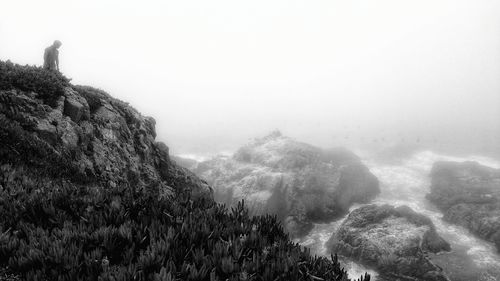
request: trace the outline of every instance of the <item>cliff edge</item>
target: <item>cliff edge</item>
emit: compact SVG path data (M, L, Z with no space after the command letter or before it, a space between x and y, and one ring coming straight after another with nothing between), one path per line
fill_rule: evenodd
M10 180L16 180L20 174L19 180L39 182L66 181L81 185L101 187L130 186L147 189L152 186L159 186L167 195L179 191L189 191L196 197L201 196L211 198L213 192L210 186L186 169L179 166L170 159L168 148L164 143L155 141L155 119L144 116L128 104L112 97L103 91L87 86L72 86L63 76L29 67L22 67L3 62L0 66L3 74L0 80L0 138L0 165L3 175L9 175L1 181L5 184Z

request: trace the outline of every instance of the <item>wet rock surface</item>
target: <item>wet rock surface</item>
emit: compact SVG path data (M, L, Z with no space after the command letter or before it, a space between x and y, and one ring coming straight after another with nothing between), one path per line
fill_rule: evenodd
M326 246L331 250L367 266L375 268L380 274L380 280L449 280L439 266L435 264L428 255L450 250L450 245L438 235L432 222L429 218L415 212L407 206L394 207L389 205L367 205L351 212L335 234L333 234Z
M179 166L170 160L167 146L155 140L156 135L154 119L142 115L126 103L116 99L104 92L90 87L72 86L65 88L64 94L49 102L36 93L15 89L0 91L0 160L0 182L7 184L11 181L29 181L50 182L55 180L96 187L133 186L140 189L158 185L166 194L178 191L191 191L194 196L212 197L212 188L186 169Z
M433 167L431 173L431 192L427 195L427 199L434 203L444 214L443 220L465 227L476 235L488 241L495 243L497 250L500 250L500 169L496 169L481 165L476 162L436 162Z
M324 150L283 136L278 132L274 132L268 136L258 139L239 149L232 157L222 156L200 163L193 171L206 180L214 187L216 200L231 205L242 199L254 214L260 214L267 213L276 214L283 223L286 230L294 237L299 237L308 233L316 222L328 222L336 219L347 212L350 206L355 203L367 203L379 193L379 186L378 181L353 153L343 149Z

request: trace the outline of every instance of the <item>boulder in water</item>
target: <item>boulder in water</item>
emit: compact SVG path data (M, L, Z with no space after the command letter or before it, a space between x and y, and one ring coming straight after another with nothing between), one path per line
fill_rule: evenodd
M450 245L437 234L435 227L430 219L415 212L407 206L394 207L389 205L368 205L352 211L337 231L326 244L329 249L363 264L377 269L380 273L384 280L419 280L423 281L440 280L449 280L442 271L426 254L450 250Z
M484 239L494 243L499 251L500 249L500 169L496 169L481 165L476 162L436 162L433 167L431 173L432 182L431 185L431 192L427 195L427 199L434 203L444 214L444 220L464 227L468 229L473 233Z

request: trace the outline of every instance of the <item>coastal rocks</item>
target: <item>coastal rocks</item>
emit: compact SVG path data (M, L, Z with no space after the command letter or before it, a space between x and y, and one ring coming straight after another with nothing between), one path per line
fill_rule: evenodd
M193 171L206 180L214 187L215 200L231 205L243 199L253 214L262 214L267 213L276 214L283 224L286 230L294 237L299 237L308 233L313 228L313 223L328 222L336 219L345 214L353 203L369 203L379 192L379 186L378 181L360 161L355 155L345 149L336 149L327 151L283 136L278 132L274 132L268 136L258 139L239 149L232 157L222 156L203 162L199 163Z
M495 243L497 250L500 250L500 169L495 169L481 165L476 162L436 162L433 167L431 173L431 191L426 197L445 213L443 219L449 222L465 227L478 236L488 241Z
M85 98L77 94L77 92L70 88L68 88L65 93L64 108L64 115L69 116L73 122L78 123L81 119L86 120L90 119L90 111L89 106Z
M340 254L368 266L376 268L380 273L384 280L419 280L423 281L442 280L448 280L439 267L433 263L427 254L450 250L450 245L436 233L435 227L429 218L415 212L406 206L395 207L388 205L379 206L375 205L369 205L357 209L351 212L335 234L333 234L326 246L332 251Z
M155 119L143 116L128 104L113 98L103 91L83 86L67 86L61 96L52 103L40 98L36 93L15 89L0 91L0 141L3 145L0 149L0 164L2 168L0 176L0 184L8 185L12 177L6 175L18 175L26 180L37 182L48 182L59 179L77 184L108 187L124 186L145 190L151 187L157 187L168 193L183 191L191 192L194 197L212 198L213 191L210 186L186 169L179 166L170 160L168 149L165 144L155 141Z

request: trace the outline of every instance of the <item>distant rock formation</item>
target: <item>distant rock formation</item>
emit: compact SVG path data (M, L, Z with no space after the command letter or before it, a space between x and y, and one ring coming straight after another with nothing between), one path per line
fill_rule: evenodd
M283 136L280 132L276 131L265 137L260 138L239 149L232 157L219 157L200 163L194 171L198 175L205 179L214 187L216 200L231 205L242 199L254 214L272 213L277 215L282 221L285 227L293 237L299 237L308 233L312 228L314 222L329 222L345 214L353 203L367 203L379 193L379 186L377 178L362 164L357 156L344 149L324 150Z
M155 122L153 118L143 116L126 103L111 97L104 92L90 87L74 86L67 85L59 91L49 90L50 98L26 89L32 82L12 84L3 83L0 90L0 168L5 182L19 178L34 182L67 181L88 186L132 186L145 189L151 186L159 186L167 194L176 191L186 190L192 192L194 196L213 197L213 191L208 185L186 169L179 166L170 160L168 148L165 144L155 141ZM26 75L35 70L29 67L19 75Z
M375 205L368 205L352 211L340 227L338 232L334 234L327 243L328 248L335 252L377 269L384 280L408 280L421 281L448 280L440 268L427 257L428 252L434 253L450 250L450 245L436 233L435 227L430 219L415 212L407 206L395 207L388 205L379 206Z
M500 169L496 169L484 166L477 163L478 162L436 162L431 171L431 192L427 195L427 199L434 203L444 214L443 220L465 227L478 236L484 239L495 243L497 250L500 250Z

